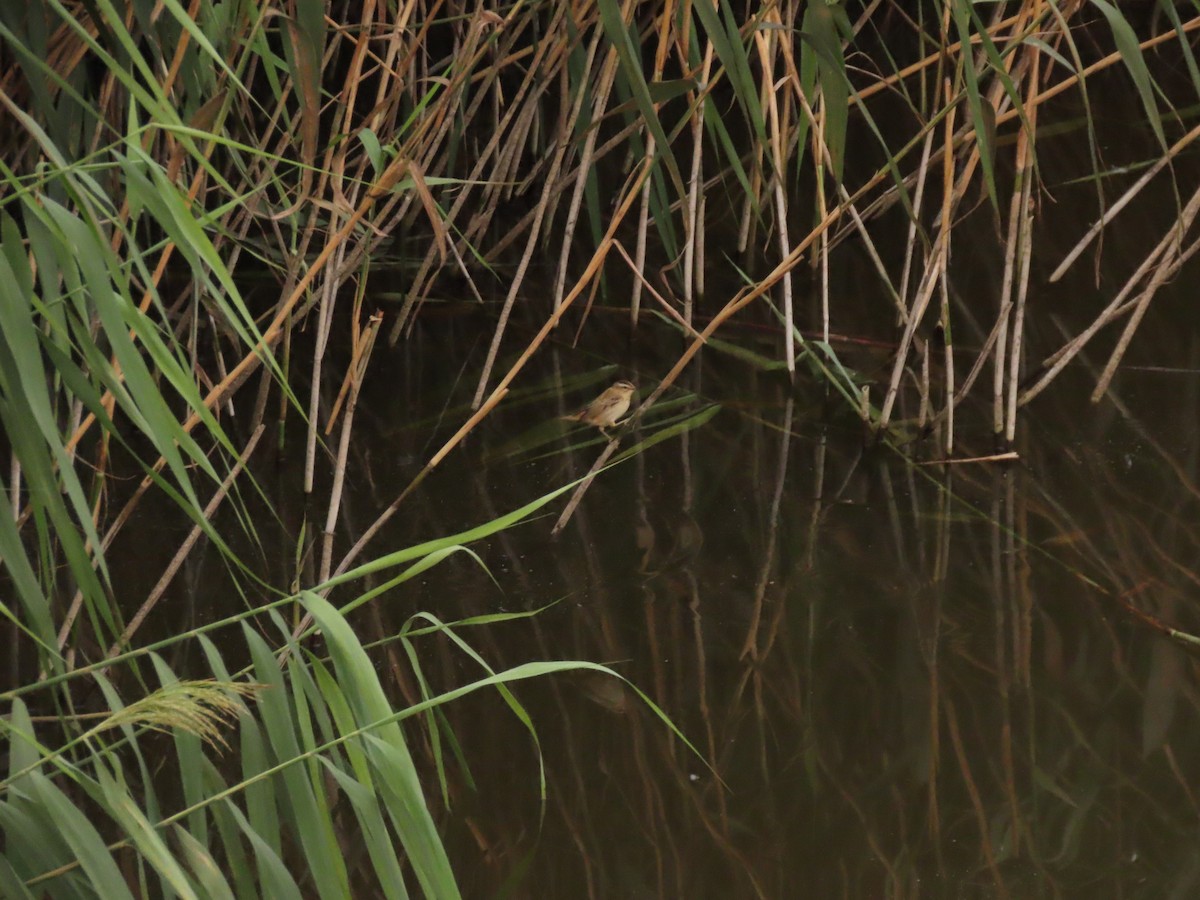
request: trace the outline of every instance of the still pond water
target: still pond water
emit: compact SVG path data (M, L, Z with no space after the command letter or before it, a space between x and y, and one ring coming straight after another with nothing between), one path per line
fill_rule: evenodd
M920 465L888 446L865 449L859 424L815 383L798 384L717 351L702 354L630 443L686 421L693 423L601 475L560 537L549 535L563 500L546 515L473 546L480 563L461 553L354 614L362 641L385 640L420 610L445 620L550 607L530 618L473 629L463 636L497 669L537 660L574 659L607 663L661 707L693 745L694 753L623 683L590 672L519 683L514 690L532 715L545 768L546 802L539 800L539 748L494 691L472 696L445 709L464 761L450 763L450 811L437 798L427 730L410 722L407 732L430 777L431 798L467 897L726 898L992 896L1196 896L1200 891L1200 702L1194 657L1130 612L1130 606L1163 624L1200 634L1199 334L1186 284L1174 285L1147 319L1109 396L1095 407L1086 401L1106 354L1086 355L1023 414L1016 464ZM599 309L575 348L571 326L538 355L504 403L412 496L367 551L373 556L483 523L583 475L603 446L596 432L556 422L619 377L651 390L679 352L679 338L654 327L630 344L621 312ZM493 320L448 309L424 317L411 341L376 353L358 409L337 559L465 419ZM282 458L262 454L254 474L272 495L261 519L268 579L288 585L304 515L300 426ZM1054 289L1035 279L1030 358L1039 358L1088 321L1138 257L1108 248L1099 291L1089 271ZM445 640L428 638L421 663L438 690L479 678L479 668ZM195 624L239 609L221 602L213 553L189 562ZM847 363L869 378L882 377L891 347L886 329L872 342L839 345ZM398 705L418 697L407 663L391 644L376 655ZM960 419L959 456L992 451L986 417L977 410ZM777 353L758 319L728 332L739 344ZM836 289L851 294L868 266L851 258L833 273ZM539 320L516 322L509 362ZM995 282L994 259L962 282ZM158 573L154 547L146 544L139 571ZM164 560L179 538L162 528Z
M1018 465L921 466L884 447L866 451L854 418L830 410L819 387L792 388L718 356L704 356L643 434L715 404L715 416L604 472L558 539L549 534L557 511L474 546L485 568L461 553L354 616L363 642L387 638L418 610L447 619L552 606L532 618L470 630L467 638L496 669L534 660L575 659L608 663L662 708L695 746L694 754L622 683L590 672L521 683L515 691L532 715L545 765L546 802L539 801L538 751L527 732L493 691L462 700L445 711L467 765L451 764L451 812L438 811L466 897L1097 896L1188 896L1200 889L1196 668L1192 656L1128 615L1122 600L1176 627L1198 632L1196 376L1130 369L1101 408L1088 408L1082 371L1026 417ZM620 375L652 384L660 354L632 347L616 368L563 346L548 350L520 390L432 476L376 541L378 554L486 521L583 474L602 446L594 434L553 420ZM473 385L446 375L460 322L383 356L360 406L340 551L396 496L459 421ZM279 560L292 560L303 510L298 453L262 463L255 475L275 490ZM422 664L437 688L479 678L479 669L447 642L429 638ZM384 649L376 658L399 703L418 697L401 653ZM963 430L966 449L987 453L986 429ZM431 763L427 732L409 725L416 754ZM282 562L272 579L286 584L294 573ZM200 604L199 620L224 613Z

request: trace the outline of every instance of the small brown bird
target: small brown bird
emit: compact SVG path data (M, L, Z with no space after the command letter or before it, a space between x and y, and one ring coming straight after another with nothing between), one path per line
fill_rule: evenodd
M614 426L629 409L632 397L636 391L635 385L628 381L623 380L615 383L604 391L588 405L575 414L563 417L564 420L576 421L595 426L607 437L607 428Z

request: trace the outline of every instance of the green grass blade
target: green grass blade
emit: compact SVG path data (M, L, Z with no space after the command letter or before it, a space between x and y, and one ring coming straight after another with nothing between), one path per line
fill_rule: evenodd
M183 857L194 876L202 897L214 900L234 900L235 895L222 873L221 868L211 854L184 828L180 826L175 828L173 833L181 848ZM236 873L236 863L229 868ZM248 896L243 892L240 896Z
M663 161L679 198L685 196L686 192L679 168L653 102L641 63L640 50L631 38L630 31L623 18L620 4L614 0L597 0L603 29L616 52L625 81L646 126L655 140L656 152Z
M426 805L421 785L399 725L393 722L379 728L367 737L368 756L378 773L377 781L387 800L388 811L394 820L414 871L427 897L454 898L459 896L455 880L435 825ZM325 600L313 592L304 592L300 599L322 629L336 668L338 681L343 687L358 722L363 724L386 720L394 714L384 694L373 665L344 618Z
M1127 18L1107 0L1089 0L1104 16L1107 21L1120 56L1134 83L1147 116L1148 122L1162 148L1166 149L1167 145L1154 93L1154 83L1141 50L1137 36Z
M402 866L396 855L393 842L379 807L378 793L332 764L322 757L322 762L352 805L359 828L359 833L368 851L376 876L376 883L383 895L391 900L407 900L409 894L405 886Z
M200 900L200 896L161 835L146 817L126 785L119 783L102 763L96 766L97 779L106 810L116 821L142 857L151 864L171 890L184 900Z
M969 50L971 46L971 12L968 0L953 0L953 17L963 51L959 54L960 68L965 81L967 102L976 136L981 168L988 194L994 210L998 216L1000 208L995 179L995 112L987 98L983 96L973 55Z
M804 30L817 54L817 75L821 88L822 105L825 113L824 139L829 151L833 166L832 176L838 182L842 181L844 166L849 104L849 83L835 16L839 13L844 17L844 12L837 6L825 3L809 3L804 18Z
M38 900L25 885L5 856L0 855L0 896L17 900Z
M286 823L299 839L311 875L322 898L346 896L349 890L346 870L334 832L332 820L315 768L306 764L289 766L282 772L281 781L287 802L282 806ZM272 687L260 695L259 706L270 747L277 760L284 761L298 758L313 745L303 746L297 732L294 706L288 701L291 695L267 645L255 631L245 630L254 663L256 679Z
M57 831L68 845L94 889L107 900L133 899L124 879L98 831L75 804L45 776L36 771L28 775L32 795L51 818Z

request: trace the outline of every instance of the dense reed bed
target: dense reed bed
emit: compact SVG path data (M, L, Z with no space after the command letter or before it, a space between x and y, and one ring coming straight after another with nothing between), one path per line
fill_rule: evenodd
M7 896L346 896L350 884L376 883L385 896L456 896L456 880L399 721L422 714L425 768L448 794L445 756L461 754L440 706L484 687L537 739L528 715L506 683L590 664L519 661L496 670L453 627L425 618L382 638L411 690L401 698L385 687L344 615L525 519L616 457L623 433L585 469L495 509L386 551L380 537L471 432L530 389L525 368L550 339L616 315L670 355L633 419L660 429L637 446L687 437L712 411L680 410L681 382L706 344L825 391L889 446L932 435L933 456L953 458L961 441L956 414L977 399L1000 451L1018 447L1021 409L1105 340L1093 396L1102 397L1161 290L1193 255L1200 194L1178 171L1200 130L1191 124L1200 78L1189 40L1200 22L1172 4L1133 19L1105 0L979 4L640 2L465 4L453 2L176 2L34 0L0 9L0 411L8 459L0 517L9 664L2 693L8 774L0 783L0 890ZM379 365L380 348L419 338L425 322L468 311L487 349L449 367L472 383L469 407L450 407L415 444L409 477L358 521L347 521L345 494L362 394L372 380L403 381ZM1034 272L1054 281L1102 258L1098 247L1151 189L1170 200L1139 223L1136 260L1057 349L1033 359L1025 342ZM1094 186L1096 225L1064 240L1034 241L1049 206L1038 149L1054 130L1074 130L1089 151L1069 178ZM311 503L285 552L264 549L263 526L248 516L272 447L305 459L300 489ZM218 552L243 609L156 638L198 546ZM1137 98L1127 147L1110 151L1096 136L1097 85ZM413 641L443 639L476 668L475 678L431 689ZM839 338L865 335L889 342L887 364L874 382L834 352ZM954 256L986 254L1001 275L968 296L957 288ZM132 529L139 517L186 524L162 560ZM852 265L885 301L870 309L836 296L837 272ZM109 563L121 555L157 572L145 595L133 596ZM369 852L352 873L339 842L351 817ZM751 350L724 332L747 320L770 336ZM237 720L237 762L217 753ZM1115 167L1140 169L1110 190Z

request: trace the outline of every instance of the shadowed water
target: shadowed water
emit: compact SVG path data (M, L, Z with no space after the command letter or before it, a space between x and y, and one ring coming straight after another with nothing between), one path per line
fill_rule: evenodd
M853 411L804 373L793 387L780 371L715 348L704 352L623 445L653 444L602 473L558 538L550 531L563 505L452 557L352 615L398 705L421 698L413 667L392 638L419 611L447 621L496 612L543 611L529 618L470 629L461 634L495 670L542 659L608 663L628 684L591 672L514 684L538 741L494 691L472 695L406 728L466 897L1190 896L1200 888L1196 666L1185 642L1200 631L1197 474L1200 341L1186 285L1174 285L1157 299L1110 393L1095 407L1087 401L1112 339L1087 352L1022 417L1015 463L928 464L943 455L934 439L917 440L915 399L903 398L897 418L910 420L893 444L869 444ZM366 550L371 557L485 522L584 475L604 445L596 431L558 420L619 378L632 378L646 395L682 348L679 335L654 320L630 343L622 309L606 309L602 299L574 347L575 318L536 356L502 404L417 490ZM357 412L334 559L342 555L465 420L493 320L451 304L422 317L411 341L375 352ZM315 583L329 484L319 484L312 509L302 499L302 425L292 417L283 454L264 450L250 466L268 496L246 496L263 546L241 548L271 584ZM859 249L834 255L839 359L880 394L895 340ZM1088 270L1055 287L1034 279L1029 359L1040 359L1087 322L1137 260L1143 233L1105 251L1099 289ZM186 563L172 632L241 609L211 551ZM144 594L182 537L146 511L137 567L117 560L131 596ZM444 637L419 641L421 670L435 693L480 678L485 671ZM961 291L996 283L997 266L992 227L984 215L960 236ZM990 407L980 399L959 409L955 457L991 454ZM776 360L780 336L768 316L746 315L721 337ZM370 863L350 812L341 815L347 864L370 880ZM504 372L540 322L541 309L519 314L498 371ZM957 337L968 366L985 336L967 318ZM806 285L802 325L814 329L819 305ZM737 284L727 272L709 282L714 297L731 295ZM692 747L668 729L633 688L670 716ZM445 801L439 795L435 757L446 765ZM237 522L225 511L217 524L229 535ZM333 404L340 373L326 390L325 408Z
M706 354L627 445L707 409L716 414L604 472L558 539L549 535L562 501L543 517L473 546L478 562L461 553L353 615L360 639L386 641L420 610L446 621L485 613L549 608L529 619L472 629L462 635L497 669L539 659L580 659L608 663L670 715L696 751L672 734L626 684L592 673L525 682L513 688L530 713L540 745L493 691L448 706L438 731L447 762L450 812L438 811L466 896L641 897L1078 895L1117 883L1143 895L1188 894L1200 873L1194 860L1197 698L1192 657L1129 613L1128 605L1173 626L1196 632L1196 375L1131 369L1097 410L1086 408L1087 377L1079 369L1026 417L1017 464L918 465L885 445L865 450L859 423L811 383L794 390L779 376ZM621 375L650 386L669 347L627 347L621 365L604 367L586 350L548 348L517 392L406 503L370 549L377 554L484 522L583 474L602 446L595 431L555 420ZM471 383L453 383L444 362L474 323L465 317L432 326L416 342L381 356L359 407L346 501L337 538L340 553L392 500L464 416ZM298 451L259 465L255 473L275 494L274 582L290 581L302 514ZM420 643L423 672L437 691L480 678L483 670L443 638ZM410 665L392 642L375 653L398 702L420 698ZM407 728L439 811L428 723ZM966 426L960 456L990 451L987 428ZM344 837L350 867L370 868L348 815ZM546 803L539 800L539 749L545 766ZM463 758L457 762L445 742L452 732Z

